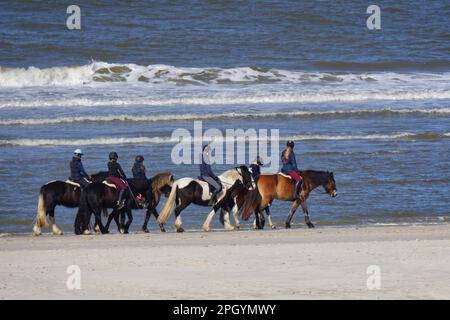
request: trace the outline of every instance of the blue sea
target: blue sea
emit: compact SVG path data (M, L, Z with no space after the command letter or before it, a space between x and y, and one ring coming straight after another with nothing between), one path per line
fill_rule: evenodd
M36 212L39 187L49 181L67 179L73 149L83 148L85 169L90 173L106 170L108 152L115 151L128 175L136 154L144 155L149 176L169 169L177 178L198 176L198 165L175 165L170 158L175 143L171 138L173 131L182 127L192 132L194 121L202 121L203 129L279 129L280 151L287 139L293 139L300 168L334 171L339 197L333 198L315 191L309 200L310 217L317 226L332 226L431 223L448 223L450 219L450 2L442 0L398 1L376 1L381 10L381 30L369 30L366 25L368 1L99 1L76 1L81 10L81 30L68 30L66 25L68 1L15 0L2 3L0 12L0 233L30 233ZM187 230L199 230L209 209L192 205L181 214ZM58 207L55 220L70 234L76 210ZM275 223L282 227L291 203L275 202L271 208ZM143 211L136 211L132 229L139 230L143 220ZM293 219L294 227L305 227L300 211ZM216 164L213 169L219 174L231 166ZM149 226L155 233L157 228L153 217ZM212 225L219 230L221 224L215 219Z

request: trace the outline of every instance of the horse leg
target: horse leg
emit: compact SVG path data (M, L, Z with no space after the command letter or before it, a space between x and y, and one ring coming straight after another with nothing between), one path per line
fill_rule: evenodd
M133 220L133 218L131 209L127 209L126 211L127 217L128 219L124 229L125 229L124 232L126 234L130 233L129 232L129 228Z
M212 208L212 209L205 220L202 227L204 231L208 232L212 229L210 229L210 225L211 221L214 216L216 211L215 207Z
M181 214L181 211L187 207L189 203L187 203L181 202L174 210L174 211L176 218L175 223L175 227L177 232L184 232L184 230L181 225L182 225L182 222L180 214Z
M235 229L230 223L230 216L228 211L223 209L221 209L221 216L223 217L223 221L224 229L227 231L231 231Z
M301 204L304 215L306 225L310 228L314 228L315 227L313 223L310 221L309 214L306 203L306 201L302 201Z
M55 207L53 206L48 212L50 224L52 229L53 234L56 235L62 235L63 233L62 231L56 223L55 219L54 214Z
M110 224L114 218L115 221L116 215L115 210L114 210L109 214L107 222L105 226L106 233L109 233L109 228ZM118 225L118 220L116 222Z
M291 221L297 209L300 204L300 202L299 200L295 200L291 208L290 212L287 218L285 225L286 228L291 228Z
M152 209L152 213L154 216L157 222L159 216L158 211L157 213L156 207ZM166 232L164 225L165 224L160 223L162 224L159 224L160 231L162 232Z
M146 213L144 223L142 227L142 231L146 233L149 233L148 226L148 222L150 217L152 213L152 211L149 207L146 211Z
M237 204L235 202L235 205L234 205L232 210L235 224L235 229L239 229L240 227L240 222L238 212L239 212Z
M106 230L102 223L101 218L101 209L98 209L94 211L95 220L95 224L98 229L96 227L96 231L100 231L101 234L105 234L106 232Z
M270 204L263 210L266 212L268 219L270 228L272 229L276 229L276 225L272 223L271 213L269 208Z

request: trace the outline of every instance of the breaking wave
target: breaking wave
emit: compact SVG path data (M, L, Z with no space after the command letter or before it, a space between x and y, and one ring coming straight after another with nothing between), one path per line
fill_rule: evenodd
M145 66L134 64L115 64L93 61L90 63L82 66L39 68L31 66L27 68L10 68L0 67L0 87L64 86L75 86L104 83L119 82L158 84L193 85L224 84L249 84L290 83L302 84L315 83L362 83L385 82L400 83L405 82L418 83L424 80L439 81L449 81L450 73L401 73L389 72L357 73L339 72L335 73L325 72L312 72L255 67L220 68L215 67L207 68L189 68L158 64Z
M0 119L0 125L46 125L72 123L97 122L159 122L182 121L205 120L238 119L243 119L247 118L251 119L262 118L287 117L328 117L351 116L389 116L409 114L418 115L450 115L450 108L411 109L393 109L387 108L385 109L374 109L362 110L358 109L344 110L316 111L270 112L261 112L243 113L239 112L221 113L199 114L166 114L144 115L127 115L87 116L60 117L54 118L30 118L8 119Z

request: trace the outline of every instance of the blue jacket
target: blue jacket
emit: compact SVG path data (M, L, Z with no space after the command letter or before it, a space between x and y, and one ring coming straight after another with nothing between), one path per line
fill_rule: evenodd
M261 173L260 166L258 164L254 163L250 165L250 169L253 179L254 180L256 180L258 176L259 177Z
M146 169L142 162L135 162L132 168L133 178L138 179L147 179L146 174Z
M297 163L296 160L294 152L292 151L289 155L288 159L285 159L284 155L286 151L287 150L283 151L281 157L282 167L281 171L286 173L290 173L292 171L298 171Z
M74 181L78 181L83 179L83 177L87 177L88 175L85 171L82 164L81 159L74 157L73 157L71 162L70 163L70 179Z
M200 168L200 172L201 176L209 176L215 178L216 178L215 174L213 172L210 164L206 162L203 154L203 152L200 156L201 158L201 162L199 166Z

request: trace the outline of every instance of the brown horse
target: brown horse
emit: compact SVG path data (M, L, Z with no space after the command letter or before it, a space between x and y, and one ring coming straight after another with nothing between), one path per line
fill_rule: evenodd
M290 228L292 218L300 204L302 207L306 223L309 228L314 228L314 224L310 221L309 214L306 202L312 190L320 186L324 188L325 192L332 197L336 197L337 193L336 184L334 178L333 172L325 171L308 170L299 172L303 179L302 192L303 197L299 198L294 198L294 183L291 178L283 174L262 174L256 182L258 192L249 192L245 198L243 206L242 217L246 221L254 211L257 218L257 225L260 228L261 223L258 223L263 217L262 210L270 205L274 199L285 201L294 201L285 224L286 228ZM270 215L268 215L269 223L272 228L274 227Z

